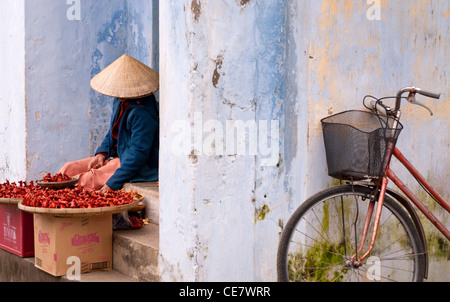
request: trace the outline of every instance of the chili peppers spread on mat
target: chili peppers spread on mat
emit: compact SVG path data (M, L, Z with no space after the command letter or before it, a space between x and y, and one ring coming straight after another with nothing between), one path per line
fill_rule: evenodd
M109 191L104 193L95 191L89 191L79 186L72 188L66 188L59 190L55 190L35 185L33 181L28 184L20 180L19 184L11 183L7 180L5 184L0 184L0 198L23 198L22 205L29 206L47 208L93 208L115 206L128 204L134 202L135 192L115 191Z
M60 182L67 181L72 180L70 179L72 178L67 175L62 173L58 173L52 176L51 173L48 173L47 175L43 177L43 181L46 182Z
M19 181L18 184L14 183L10 183L7 179L6 183L0 184L0 198L22 198L26 195L27 191L27 189L34 187L34 183L32 182L28 185L23 181Z

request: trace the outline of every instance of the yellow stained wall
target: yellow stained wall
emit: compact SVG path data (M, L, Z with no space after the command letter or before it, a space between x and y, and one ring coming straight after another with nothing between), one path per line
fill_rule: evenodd
M449 98L450 88L448 79L450 75L448 55L450 51L450 9L448 1L367 1L310 1L311 10L309 39L308 134L307 156L308 160L308 173L307 196L332 183L332 179L327 176L320 118L349 109L363 109L362 102L363 97L368 94L378 97L395 95L398 89L407 86L416 86L423 89L442 93L439 100L431 99L418 95L417 100L422 102L432 110L435 115L431 116L426 109L403 102L402 106L403 112L401 121L404 126L397 145L404 154L437 190L441 193L445 200L449 200L449 133L450 107ZM431 263L429 280L448 280L450 265L446 258L449 251L449 242L424 218L424 225L429 239L430 259ZM449 215L425 194L415 180L393 159L392 167L404 181L434 212L443 222L450 229ZM378 10L379 19L370 20L367 15L369 10Z

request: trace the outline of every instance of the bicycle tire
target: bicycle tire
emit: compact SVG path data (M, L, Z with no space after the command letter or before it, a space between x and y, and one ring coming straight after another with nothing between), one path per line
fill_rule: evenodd
M424 253L420 238L412 220L399 204L387 195L385 196L380 224L373 250L362 262L357 268L350 259L360 244L361 235L368 203L373 193L373 188L362 186L341 185L324 190L311 197L298 207L289 219L281 235L277 255L277 276L279 282L294 281L393 281L418 282L423 281L424 271ZM370 240L372 232L373 216L371 222L362 253L367 250L366 246ZM352 204L352 198L357 201ZM357 235L355 241L355 226Z

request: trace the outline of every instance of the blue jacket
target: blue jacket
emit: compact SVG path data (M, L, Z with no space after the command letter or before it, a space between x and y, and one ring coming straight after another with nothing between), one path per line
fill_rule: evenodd
M116 190L121 189L124 183L130 182L151 181L158 181L159 146L159 114L155 97L152 93L150 96L132 101L126 111L123 113L118 134L117 147L117 153L120 160L120 166L106 183L111 189ZM110 157L113 145L113 140L111 134L111 130L116 120L120 110L121 100L115 99L113 106L113 110L110 128L100 147L97 149L96 154L101 153L106 153L108 158Z

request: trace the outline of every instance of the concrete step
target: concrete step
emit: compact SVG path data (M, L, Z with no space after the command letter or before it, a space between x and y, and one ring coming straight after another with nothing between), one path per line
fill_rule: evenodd
M34 266L34 257L22 258L16 255L4 250L0 249L0 282L57 282L59 278L54 277L46 272L42 271Z
M160 274L158 265L159 245L159 225L150 223L137 230L128 230L114 231L113 238L113 268L118 271L132 278L137 279L140 281L159 281Z
M128 230L114 231L113 240L113 268L118 271L132 278L142 281L159 281L160 275L158 264L159 246L159 188L156 182L142 182L140 183L129 183L124 185L125 191L135 191L144 196L143 204L145 205L144 217L149 219L150 223L137 230Z
M138 282L138 280L130 277L114 269L113 270L107 271L100 271L83 274L80 275L80 280L68 280L65 276L61 277L59 281L64 282Z
M23 258L4 250L0 249L0 282L137 282L138 280L130 277L113 269L109 271L101 271L83 274L80 275L80 280L68 280L65 276L61 277L55 277L35 267L34 262L34 257Z

